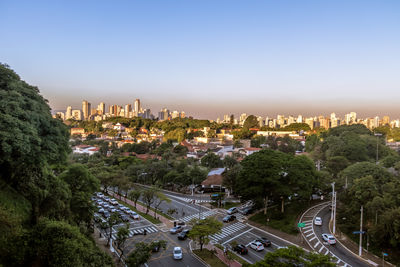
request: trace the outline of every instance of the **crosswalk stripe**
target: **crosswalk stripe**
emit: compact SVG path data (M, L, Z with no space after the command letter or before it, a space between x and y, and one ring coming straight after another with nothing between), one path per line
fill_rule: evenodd
M320 246L320 244L319 240L314 246L315 249L319 244Z
M315 239L316 239L316 236L312 237L314 238L309 239L310 242Z
M323 254L326 255L329 253L329 250L328 250Z
M310 230L304 231L304 233L308 233L308 232L312 231L312 229L308 229Z
M322 249L323 251L324 246L321 246L320 250L319 248L319 253L321 253Z
M314 235L314 233L311 233L306 236L307 237Z

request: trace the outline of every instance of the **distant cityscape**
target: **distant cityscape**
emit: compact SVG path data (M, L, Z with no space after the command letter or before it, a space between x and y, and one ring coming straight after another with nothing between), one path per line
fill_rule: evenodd
M140 117L146 119L156 119L160 121L169 120L177 118L186 118L185 111L171 111L167 108L161 109L156 116L152 114L151 109L147 108L143 108L140 99L136 99L132 104L127 104L123 106L114 104L108 106L106 110L106 105L103 101L94 108L91 103L86 100L82 100L82 109L73 109L72 106L68 106L65 112L56 112L55 116L63 120L67 120L71 119L79 121L83 120L88 121L101 121L113 117L122 117L129 118ZM351 112L344 115L344 118L338 117L335 113L331 113L330 116L324 116L304 117L303 115L293 116L277 115L276 118L268 117L256 116L259 123L259 127L278 128L282 128L290 125L294 123L305 123L312 129L321 127L327 129L342 125L361 124L365 125L367 128L372 129L382 126L388 126L392 128L400 128L400 119L390 120L390 116L383 116L381 119L379 116L364 118L358 118L356 112ZM234 115L225 114L222 120L218 117L215 123L227 123L241 126L249 115L243 112L237 119Z

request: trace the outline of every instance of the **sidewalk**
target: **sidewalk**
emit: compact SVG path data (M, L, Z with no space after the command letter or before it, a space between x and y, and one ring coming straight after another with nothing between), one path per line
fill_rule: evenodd
M135 207L135 206L134 202L113 192L109 190L109 194L113 196L113 197L125 202L126 203L134 207ZM169 228L172 228L173 226L173 222L172 222L168 219L157 213L157 218ZM146 207L141 205L142 204L137 203L136 206L136 209L141 212L146 213ZM149 210L148 215L154 217L155 213L153 210Z

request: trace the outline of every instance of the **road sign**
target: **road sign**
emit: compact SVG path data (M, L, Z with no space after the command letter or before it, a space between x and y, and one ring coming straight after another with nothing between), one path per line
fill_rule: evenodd
M361 234L359 233L364 234L365 234L365 231L353 231L353 234Z
M305 227L306 226L305 223L298 223L298 227L301 228Z

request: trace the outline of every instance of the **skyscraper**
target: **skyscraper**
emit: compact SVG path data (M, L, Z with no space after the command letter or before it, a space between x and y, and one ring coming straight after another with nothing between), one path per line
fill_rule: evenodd
M98 105L97 111L98 110L100 115L104 115L105 111L105 104L106 103L102 102Z
M72 118L72 107L70 106L68 106L66 111L65 118L67 120Z
M125 107L124 112L125 110L125 117L129 118L130 116L131 111L132 113L132 108L131 104L126 104Z
M91 111L91 105L88 101L84 100L82 103L82 109L83 115L83 119L86 120L88 119Z
M136 99L134 103L134 115L137 116L138 116L139 112L140 114L141 108L140 99Z

